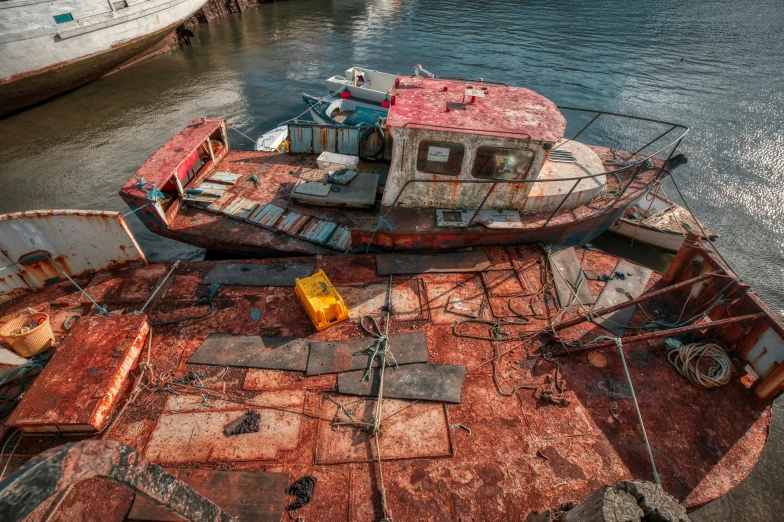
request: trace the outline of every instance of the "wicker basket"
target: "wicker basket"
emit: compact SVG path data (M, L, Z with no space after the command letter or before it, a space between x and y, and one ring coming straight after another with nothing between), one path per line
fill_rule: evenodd
M12 348L15 352L24 357L32 357L50 348L54 344L55 338L49 321L49 317L46 313L35 312L24 314L19 317L8 322L0 328L0 335ZM30 328L31 323L38 326Z

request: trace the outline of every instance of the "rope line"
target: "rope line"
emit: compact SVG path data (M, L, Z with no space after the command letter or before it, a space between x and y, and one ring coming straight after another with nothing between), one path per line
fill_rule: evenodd
M731 361L725 350L715 343L693 343L681 346L675 339L668 339L667 344L671 346L676 343L680 345L671 349L667 354L668 361L675 367L678 372L690 381L694 385L700 388L709 389L725 385L730 381L731 367ZM703 361L712 363L706 371L700 370L700 365Z

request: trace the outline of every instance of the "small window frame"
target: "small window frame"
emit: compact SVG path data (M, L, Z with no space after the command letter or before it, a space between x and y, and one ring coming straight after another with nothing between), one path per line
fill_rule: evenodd
M416 171L425 174L444 176L455 178L460 177L463 171L463 166L467 153L465 144L457 141L451 141L428 138L424 138L418 142L415 160ZM424 159L421 156L426 145L429 155L429 149L434 147L436 148L449 149L447 160L443 162ZM459 163L451 166L451 170L458 169L453 172L444 171L447 169L434 169L434 165L442 164L449 167L449 156L460 154L460 158Z
M68 12L70 13L64 13L57 15L53 15L53 18L56 24L60 24L70 22L74 20L72 13Z
M525 147L505 147L494 145L480 145L475 148L470 173L472 178L484 180L497 180L520 181L526 179L536 159L536 149ZM491 149L495 151L509 151L509 153L526 153L530 154L530 161L524 171L512 177L503 173L498 174L497 170L493 175L478 175L481 170L477 171L477 163L481 157L487 157L487 155L481 155L482 149Z

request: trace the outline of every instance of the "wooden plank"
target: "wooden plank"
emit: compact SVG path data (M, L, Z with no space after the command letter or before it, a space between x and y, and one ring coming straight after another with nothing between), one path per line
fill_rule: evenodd
M343 372L368 368L374 343L374 339L367 337L359 339L336 341L310 341L310 353L308 358L306 376ZM398 365L428 362L427 342L425 333L420 331L390 335L390 349ZM374 367L378 366L376 357Z
M461 393L466 370L465 366L426 364L410 364L397 367L388 367L384 374L384 398L427 400L455 403L461 403ZM377 396L380 382L380 371L375 370L368 380L362 381L364 370L338 374L338 391L342 394L366 396Z
M286 265L282 263L263 264L249 263L222 263L217 265L202 279L202 284L208 284L217 283L223 285L260 286L271 287L295 287L295 279L309 277L313 272L316 265Z
M565 248L558 250L561 247L553 246L553 251L549 257L549 262L553 277L559 302L561 307L565 307L572 301L574 289L579 285L579 289L577 293L579 299L584 305L593 304L595 300L588 286L583 273L580 262L573 247ZM576 301L572 304L578 304Z
M432 254L421 255L413 254L385 254L376 256L377 275L441 273L476 272L489 268L491 264L485 252L479 250L468 252Z
M239 522L280 522L287 500L285 492L289 481L289 472L279 472L224 471L193 468L173 468L168 471L229 513ZM178 522L184 519L170 512L142 495L137 494L126 519L136 521Z
M595 304L594 309L606 308L637 297L643 293L652 274L652 270L632 263L626 260L620 260L614 271L625 275L627 279L616 278L608 281ZM613 313L605 317L598 317L594 321L617 336L622 337L637 307L633 305Z
M188 364L201 364L205 365L271 369L291 371L305 371L307 367L308 353L308 339L301 339L232 335L227 334L213 333L201 344L188 360Z

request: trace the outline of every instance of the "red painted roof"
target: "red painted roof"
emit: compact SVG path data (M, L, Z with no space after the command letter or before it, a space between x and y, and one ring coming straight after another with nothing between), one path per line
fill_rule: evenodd
M205 119L201 118L196 120L181 131L154 153L131 178L123 187L121 192L136 195L145 195L138 189L136 178L142 175L147 182L154 184L159 188L175 173L177 169L200 144L206 140L214 132L219 129L224 120L220 119Z
M550 100L529 89L515 87L401 76L398 85L394 90L394 104L390 108L386 124L391 127L410 127L424 129L450 131L515 138L530 138L535 141L557 142L563 137L566 121L554 103ZM468 103L471 97L464 95L467 88L484 90L484 97L476 97L475 103Z

